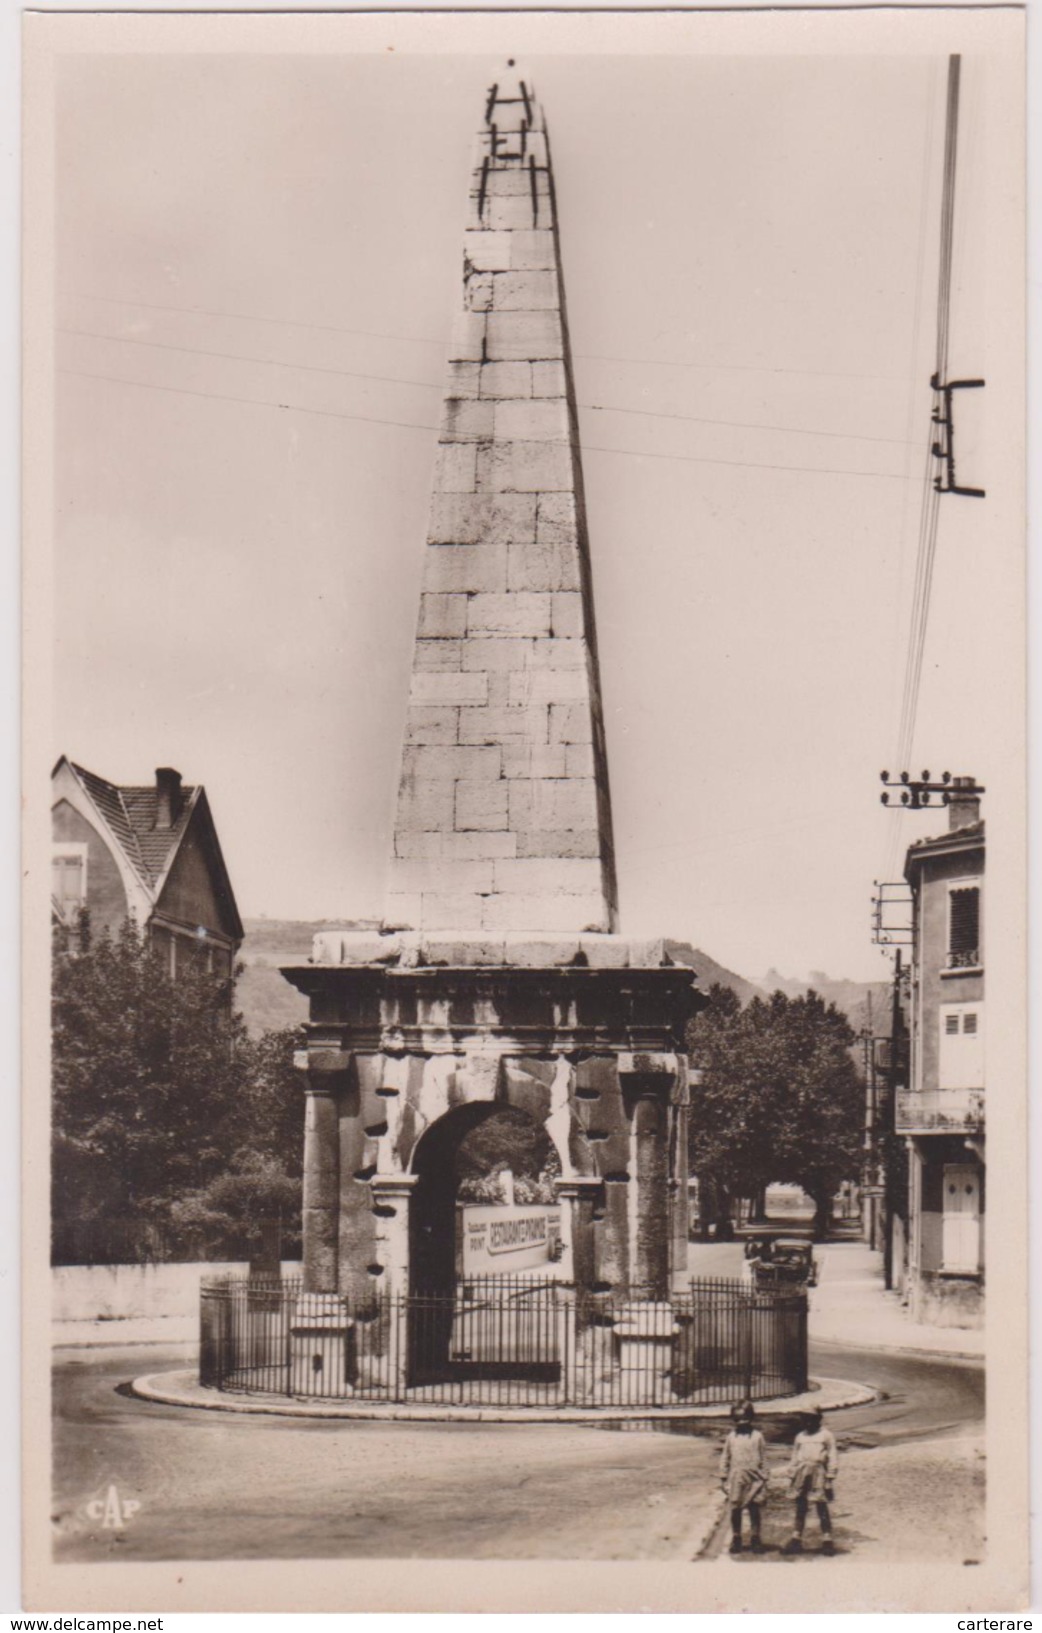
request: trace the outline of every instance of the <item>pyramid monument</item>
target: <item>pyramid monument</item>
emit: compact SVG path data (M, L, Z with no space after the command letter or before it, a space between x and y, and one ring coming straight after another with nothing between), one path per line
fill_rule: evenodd
M564 299L556 203L546 129L531 86L508 69L509 79L490 88L476 148L427 535L386 914L387 924L419 929L610 932L617 928L617 892L577 414Z
M455 1156L468 1131L504 1107L524 1114L554 1147L562 1253L553 1275L576 1288L618 1292L653 1305L686 1269L688 1072L684 1027L701 1004L692 969L672 963L662 941L630 940L619 933L616 876L581 462L562 273L561 240L546 126L530 81L510 63L484 97L470 182L459 295L453 326L426 543L383 928L380 932L325 929L315 936L311 960L282 972L310 999L305 1072L304 1276L309 1295L357 1299L452 1287L457 1273ZM408 1355L392 1360L407 1384Z

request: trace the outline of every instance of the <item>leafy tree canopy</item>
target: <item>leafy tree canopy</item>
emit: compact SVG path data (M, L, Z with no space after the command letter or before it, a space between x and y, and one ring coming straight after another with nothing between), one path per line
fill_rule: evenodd
M772 1181L797 1183L817 1201L820 1216L841 1181L858 1173L863 1117L863 1089L851 1051L855 1035L843 1013L812 991L793 999L777 991L766 1000L755 998L743 1008L731 990L714 985L707 1006L690 1024L688 1046L702 1081L693 1089L690 1122L691 1169L724 1194L752 1194Z
M115 935L92 936L86 917L77 934L56 931L52 995L52 1184L56 1230L111 1224L150 1226L175 1237L193 1225L248 1229L259 1214L293 1219L298 1213L303 1131L302 1095L291 1064L296 1032L274 1032L252 1042L233 1004L233 985L198 967L170 977L164 961L131 920Z

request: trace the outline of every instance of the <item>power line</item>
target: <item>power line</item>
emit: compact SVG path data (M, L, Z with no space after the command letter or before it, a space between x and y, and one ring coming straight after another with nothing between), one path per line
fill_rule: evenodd
M191 315L198 315L287 327L363 336L445 348L445 339L404 335L260 315L194 307L186 307L71 291L65 297L76 299ZM750 372L758 374L781 374L842 379L868 379L907 382L904 377L889 374L788 368L771 365L747 365L731 363L701 363L675 359L637 358L573 352L573 356L584 361L599 361L629 365L693 369L706 372Z
M443 346L444 342L416 336L404 336L391 333L315 323L303 320L296 320L194 307L185 307L159 303L73 292L65 298L81 299L95 302L191 315L199 315L239 321L354 335L432 345Z
M276 402L127 379L96 372L62 367L57 372L76 377L91 379L143 389L250 406L258 406L337 419L433 432L439 429L435 425L318 409L296 404ZM707 456L676 455L658 452L605 447L582 442L581 452L595 452L635 458L644 458L796 473L873 477L894 480L906 480L904 473L885 472L823 467L809 467L760 462L720 459ZM537 440L514 438L510 441L531 443Z
M372 381L439 389L439 382L412 380L326 366L283 361L279 359L266 358L149 340L138 337L113 335L59 326L57 332L68 335L193 355L314 372Z
M677 413L626 408L615 405L580 403L579 407L601 412L615 412L623 414L745 429L753 429L791 434L902 445L907 441L903 438L881 437L861 434L781 426L759 422L743 422Z
M299 362L295 362L150 340L134 336L122 336L59 326L58 333L120 344L282 368L430 389L443 389L440 382L414 380ZM705 416L690 415L674 412L627 408L620 405L579 403L578 407L597 412L606 412L733 428L760 430L785 434L864 441L892 445L904 445L905 439L751 422L739 422Z

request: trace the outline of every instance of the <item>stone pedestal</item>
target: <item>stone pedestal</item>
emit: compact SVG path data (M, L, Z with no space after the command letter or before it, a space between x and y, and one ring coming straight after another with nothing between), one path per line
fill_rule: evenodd
M352 1323L342 1299L334 1293L305 1293L298 1302L290 1322L290 1393L299 1396L343 1396L352 1394L353 1362L351 1350Z
M675 1399L672 1384L673 1339L678 1330L671 1304L641 1301L625 1305L614 1329L621 1375L623 1404L668 1405Z

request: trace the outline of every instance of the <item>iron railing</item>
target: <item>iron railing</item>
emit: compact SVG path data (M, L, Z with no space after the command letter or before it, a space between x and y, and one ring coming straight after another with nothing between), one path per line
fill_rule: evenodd
M898 1090L896 1102L895 1125L897 1133L950 1131L958 1133L979 1133L985 1125L985 1093L983 1089L955 1088L930 1090Z
M304 1397L466 1405L608 1407L681 1405L769 1398L802 1391L807 1387L807 1298L803 1290L755 1290L735 1280L701 1279L669 1298L574 1289L560 1282L489 1276L469 1279L450 1289L357 1299L305 1290L299 1277L273 1281L237 1277L204 1282L201 1294L200 1382L219 1390Z

